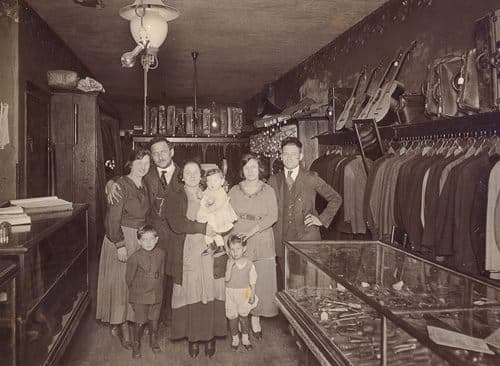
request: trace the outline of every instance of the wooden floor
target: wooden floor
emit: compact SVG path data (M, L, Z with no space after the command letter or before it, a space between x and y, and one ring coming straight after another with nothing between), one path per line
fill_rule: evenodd
M288 326L284 318L280 315L274 318L262 320L263 340L251 339L254 349L250 352L241 347L237 352L230 349L230 338L218 339L216 345L217 351L212 359L205 356L203 345L200 349L200 355L196 358L191 358L187 352L187 341L169 342L169 330L167 326L160 330L162 352L158 354L153 354L149 346L149 339L147 335L143 335L142 348L142 358L137 360L131 358L131 352L124 349L120 346L118 338L111 336L110 328L94 320L93 311L89 307L59 365L68 366L84 366L115 365L120 366L137 365L186 366L190 365L217 366L221 365L254 366L259 365L274 366L300 366L301 354L288 330Z

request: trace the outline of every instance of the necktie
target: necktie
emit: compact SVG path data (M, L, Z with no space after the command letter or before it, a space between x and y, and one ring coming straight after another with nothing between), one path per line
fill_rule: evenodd
M166 170L162 170L161 173L160 180L164 189L167 188L168 184L166 179L166 175L167 171Z
M286 182L289 189L290 191L292 187L293 186L294 180L292 177L292 175L293 171L289 170L287 171Z

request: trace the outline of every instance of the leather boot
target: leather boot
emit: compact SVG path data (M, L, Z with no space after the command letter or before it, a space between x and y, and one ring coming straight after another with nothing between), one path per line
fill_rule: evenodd
M205 343L205 355L209 357L209 358L213 357L216 351L216 342L214 337L213 339Z
M242 338L242 343L244 347L248 350L252 350L253 348L249 340L249 334L251 329L250 324L250 322L248 316L239 316L239 321L241 326Z
M189 355L193 358L197 357L199 353L199 347L198 342L188 342L188 349Z
M230 332L232 339L231 343L231 347L234 351L238 350L239 342L239 335L238 324L239 320L240 319L237 318L233 319L229 319L229 326Z
M161 352L161 349L159 345L158 338L158 320L151 320L153 321L149 321L150 339L150 346L153 352L153 353L157 353Z
M133 336L132 353L132 357L136 359L142 357L141 350L141 339L143 334L144 328L144 324L134 323L133 328Z
M120 339L121 344L125 349L130 350L132 349L132 342L130 338L130 330L129 325L127 321L126 321L120 325L121 335L119 339Z

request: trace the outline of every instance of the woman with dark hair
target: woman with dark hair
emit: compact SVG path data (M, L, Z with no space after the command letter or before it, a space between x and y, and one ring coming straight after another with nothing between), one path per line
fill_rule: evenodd
M240 165L242 181L230 190L229 195L231 204L238 217L238 221L234 225L233 233L242 234L247 241L247 249L246 254L254 263L257 274L256 292L259 302L256 308L251 311L251 321L253 333L256 338L262 338L262 333L260 323L260 316L269 317L278 315L278 308L275 302L275 294L277 289L274 236L272 226L277 220L278 213L276 197L273 189L261 180L264 170L262 164L257 156L252 154L247 154L242 157Z
M136 233L139 228L145 225L148 211L150 207L147 190L142 180L150 168L150 151L143 148L132 151L125 166L125 174L116 181L120 188L121 197L111 205L108 204L105 221L105 235L102 246L99 267L97 291L96 319L113 325L112 334L119 334L118 328L121 328L121 345L127 349L132 349L129 330L128 321L134 321L133 311L128 301L128 289L125 278L126 266L127 259L139 248Z
M215 353L215 337L227 335L227 324L225 316L225 289L224 278L214 279L214 257L201 254L206 249L205 234L212 237L215 233L211 227L195 221L200 205L202 194L200 186L201 176L201 167L197 162L187 161L182 169L182 180L185 185L180 185L167 197L166 206L166 215L168 223L174 234L169 238L171 251L167 259L167 273L173 277L172 314L171 339L178 339L187 338L189 342L188 350L191 357L196 357L199 353L199 342L205 343L205 354L211 358Z

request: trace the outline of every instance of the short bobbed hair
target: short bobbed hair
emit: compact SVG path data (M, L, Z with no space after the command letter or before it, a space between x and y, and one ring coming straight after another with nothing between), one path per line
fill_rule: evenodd
M239 174L241 179L245 179L244 173L243 170L244 166L251 160L253 160L257 161L259 169L259 179L260 179L265 176L266 170L262 161L258 155L251 153L246 153L248 154L244 154L240 160L240 165Z
M126 162L124 166L124 175L128 175L131 171L132 163L136 160L140 160L145 156L151 156L151 153L149 149L147 149L139 147L131 151Z

